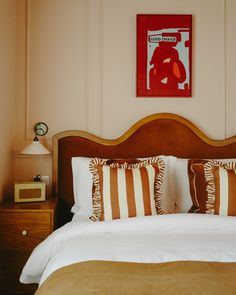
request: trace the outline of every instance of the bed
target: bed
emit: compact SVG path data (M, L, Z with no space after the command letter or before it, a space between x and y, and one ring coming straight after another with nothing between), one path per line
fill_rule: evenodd
M115 140L101 138L83 131L65 131L53 136L53 190L60 200L59 214L60 218L60 227L34 249L23 270L20 279L21 283L39 283L36 295L47 294L104 294L236 294L236 192L235 183L236 136L223 140L213 140L208 137L190 121L175 114L161 113L145 117L136 123L121 136ZM134 204L130 201L134 197Z

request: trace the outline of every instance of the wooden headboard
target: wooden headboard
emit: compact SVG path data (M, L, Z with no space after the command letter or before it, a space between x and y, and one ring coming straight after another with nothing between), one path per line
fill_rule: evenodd
M64 211L67 212L63 223L70 219L70 209L74 203L73 198L73 186L72 179L71 158L77 156L92 157L115 158L120 158L143 157L161 155L172 155L181 158L236 158L236 136L223 140L214 140L209 138L198 128L188 120L178 115L167 113L160 113L147 116L136 123L121 136L116 139L111 140L105 139L83 131L76 131L72 130L59 133L53 136L53 193L57 195L61 201Z

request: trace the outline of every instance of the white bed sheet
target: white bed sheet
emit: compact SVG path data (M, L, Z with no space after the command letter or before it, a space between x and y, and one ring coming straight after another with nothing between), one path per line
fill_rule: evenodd
M75 216L72 221L62 227L54 232L44 241L35 248L27 262L21 274L20 279L21 283L37 283L41 284L49 275L59 268L74 263L83 261L94 260L122 261L155 263L160 262L187 260L228 262L236 261L236 217L230 217L195 214L178 214L140 217L106 222L96 222L90 221L86 215L79 217Z

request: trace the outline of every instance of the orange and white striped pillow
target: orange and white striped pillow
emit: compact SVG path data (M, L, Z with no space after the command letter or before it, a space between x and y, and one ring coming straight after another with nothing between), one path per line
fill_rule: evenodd
M157 156L146 160L130 164L126 162L122 163L116 162L109 164L105 159L95 158L90 161L89 168L93 176L94 189L92 198L93 200L93 214L91 217L92 220L97 221L105 220L106 221L116 219L132 217L138 216L155 215L157 214L157 208L161 198L161 188L165 165L163 160Z
M219 162L221 161L209 160L204 166L206 182L207 182L207 188L208 198L206 204L207 209L206 213L218 215L231 216L236 216L236 162L225 163Z

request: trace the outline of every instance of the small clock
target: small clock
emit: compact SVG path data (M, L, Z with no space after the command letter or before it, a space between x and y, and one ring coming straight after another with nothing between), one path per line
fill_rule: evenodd
M34 129L35 134L39 136L43 136L47 134L48 130L48 127L46 123L42 122L39 122L35 124Z

